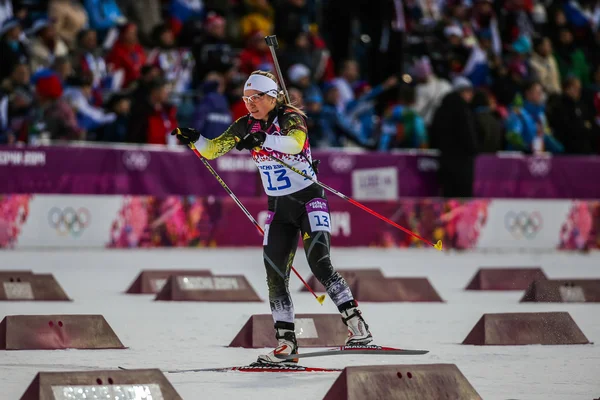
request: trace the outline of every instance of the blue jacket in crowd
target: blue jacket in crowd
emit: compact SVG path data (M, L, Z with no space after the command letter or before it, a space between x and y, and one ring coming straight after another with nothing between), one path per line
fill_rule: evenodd
M208 81L202 85L203 96L196 108L192 118L192 127L200 132L202 136L209 139L213 139L221 135L229 126L232 122L232 115L226 97L217 91L218 86L218 82L214 81Z
M424 120L420 115L410 108L402 105L397 105L392 108L388 116L385 117L382 122L381 134L377 150L386 151L392 148L423 148L428 142L428 138Z
M519 100L510 112L506 124L507 150L530 152L533 150L533 141L537 135L539 123L544 128L544 147L545 151L553 153L560 153L564 152L564 148L562 144L553 137L546 118L544 105L537 105L524 100L521 106Z

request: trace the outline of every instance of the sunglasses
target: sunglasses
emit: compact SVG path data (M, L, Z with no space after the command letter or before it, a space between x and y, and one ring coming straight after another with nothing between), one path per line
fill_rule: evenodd
M257 101L267 94L268 93L264 92L262 93L258 93L251 96L242 96L242 100L246 103L253 103Z

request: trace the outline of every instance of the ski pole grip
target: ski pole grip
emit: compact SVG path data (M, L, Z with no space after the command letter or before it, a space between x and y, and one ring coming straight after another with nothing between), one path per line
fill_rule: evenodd
M265 37L266 44L270 47L278 48L278 42L276 36L277 35L271 35Z

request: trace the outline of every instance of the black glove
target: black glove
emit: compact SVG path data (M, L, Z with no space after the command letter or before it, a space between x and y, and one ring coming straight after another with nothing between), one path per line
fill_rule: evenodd
M245 136L238 141L235 148L239 151L245 150L243 149L250 150L259 147L263 144L266 138L266 133L261 131L250 133L249 131Z
M176 136L178 140L182 143L186 145L196 142L200 138L200 133L194 129L190 128L177 128L171 132L171 135Z

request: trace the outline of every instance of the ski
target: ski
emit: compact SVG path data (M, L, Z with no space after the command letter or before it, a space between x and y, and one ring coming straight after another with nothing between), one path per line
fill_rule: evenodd
M342 346L319 351L287 355L280 354L274 355L278 358L283 359L290 359L325 356L340 355L354 355L358 354L379 355L420 355L427 354L430 350L419 350L403 349L373 345L351 345L347 346Z
M343 369L318 368L314 367L306 367L298 365L289 365L267 364L255 362L246 366L219 367L211 368L183 369L161 371L165 373L171 374L201 372L228 372L232 371L239 372L278 372L282 373L295 372L339 372ZM122 370L128 370L123 367L118 367Z

